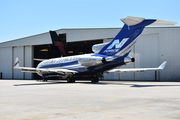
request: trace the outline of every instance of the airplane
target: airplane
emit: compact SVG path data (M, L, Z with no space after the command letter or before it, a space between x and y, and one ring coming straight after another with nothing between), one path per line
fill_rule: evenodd
M56 49L57 52L55 53L58 53L58 51L61 53L61 56L67 56L66 49L65 51L65 46L61 40L60 38L55 31L49 31L51 38L53 44ZM57 49L58 49L58 50L57 50Z
M167 61L164 61L159 67L155 68L144 68L122 69L116 69L116 68L130 63L135 62L135 58L128 56L136 42L137 42L137 38L142 32L145 27L145 26L152 25L174 25L178 23L174 22L164 21L153 19L148 19L137 17L133 17L129 16L120 20L124 23L124 24L123 28L122 28L112 41L108 42L109 43L96 44L92 46L92 50L94 53L79 55L69 56L44 60L38 64L36 68L24 67L20 67L19 64L19 60L20 59L16 58L14 66L15 69L21 69L21 72L27 72L36 73L42 77L44 82L48 80L48 78L55 77L63 79L67 79L68 84L69 83L74 83L77 78L80 77L91 77L91 83L95 83L99 82L99 78L103 76L103 73L118 72L141 72L151 70L159 70L164 69L165 65L166 65Z

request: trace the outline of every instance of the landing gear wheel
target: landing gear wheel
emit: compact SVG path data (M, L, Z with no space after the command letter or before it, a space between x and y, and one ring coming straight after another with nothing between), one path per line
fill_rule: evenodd
M68 83L75 83L75 79L72 77L68 77L67 80Z
M43 82L47 82L48 80L47 79L43 79Z
M96 76L96 77L93 76L91 80L92 83L98 83L99 81L99 77Z

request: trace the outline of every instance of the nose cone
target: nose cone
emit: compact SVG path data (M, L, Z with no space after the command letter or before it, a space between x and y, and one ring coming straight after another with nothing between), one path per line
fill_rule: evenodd
M131 63L135 61L135 59L130 57L125 57L124 59L124 63L127 64Z

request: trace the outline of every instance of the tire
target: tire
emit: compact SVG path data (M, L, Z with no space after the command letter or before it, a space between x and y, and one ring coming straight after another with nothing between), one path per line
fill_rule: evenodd
M99 81L99 77L92 77L91 82L94 83L98 83Z
M75 79L71 77L68 77L67 80L68 83L75 83Z
M43 82L47 82L48 80L47 79L43 79Z

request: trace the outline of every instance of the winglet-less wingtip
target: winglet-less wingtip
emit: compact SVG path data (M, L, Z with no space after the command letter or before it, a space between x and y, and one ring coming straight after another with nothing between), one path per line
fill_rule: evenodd
M157 68L160 69L164 69L164 68L166 65L167 61L165 61Z
M19 59L17 58L15 59L14 68L19 68L20 67L19 64Z

